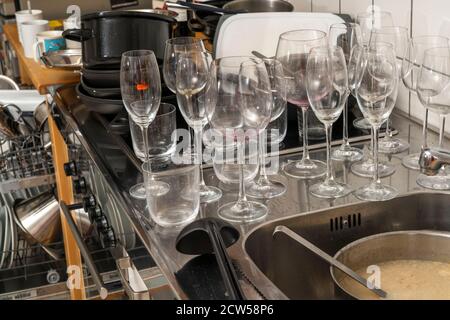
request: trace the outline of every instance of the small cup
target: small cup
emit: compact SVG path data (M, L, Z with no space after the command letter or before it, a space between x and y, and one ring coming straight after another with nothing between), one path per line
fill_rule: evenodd
M36 39L36 35L41 32L49 30L48 20L33 20L29 21L21 23L22 36L23 42L22 42L24 53L27 58L34 58L35 55L33 50Z
M174 105L166 103L161 103L155 118L148 128L148 148L149 158L172 155L175 152L177 139L175 134L172 133L176 130L176 109ZM144 148L143 136L140 127L129 117L130 130L132 139L133 149L137 157L142 161L146 160Z
M38 10L34 9L30 11L28 10L17 11L15 14L19 38L19 40L23 45L23 41L21 25L24 22L34 20L39 20L43 19L43 14L42 10Z
M142 169L146 191L146 196L148 211L151 219L157 224L163 227L171 227L186 224L194 220L198 216L200 202L199 183L199 166L195 165L193 161L188 164L178 164L173 162L170 157L158 158L149 159L151 160L142 164ZM161 191L156 190L155 186L161 186Z
M46 52L62 50L66 48L66 42L62 35L62 31L54 30L50 31L46 31L40 32L36 35L36 41L33 45L34 58L36 62L40 62L40 57Z

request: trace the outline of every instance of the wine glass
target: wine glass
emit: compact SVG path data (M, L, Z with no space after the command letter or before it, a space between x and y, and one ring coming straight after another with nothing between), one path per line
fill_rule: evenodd
M399 80L401 77L401 71L402 63L406 53L409 41L408 29L404 27L392 26L387 26L372 30L371 37L369 43L370 46L376 46L378 42L385 42L393 45L397 63L397 69ZM379 141L379 152L389 154L393 154L403 152L409 148L409 143L400 138L394 138L391 129L390 131L389 118L386 122L386 129L384 138Z
M331 166L331 141L332 125L340 116L343 110L348 94L348 84L347 67L343 50L339 47L333 46L314 47L310 53L308 59L306 71L306 88L309 101L312 109L320 121L324 124L326 131L327 153L327 171L325 181L310 186L310 191L314 196L322 198L338 198L348 195L351 191L348 185L336 182L334 178Z
M282 63L286 86L286 97L288 102L296 106L302 110L303 126L303 154L301 160L292 162L286 164L283 169L286 175L296 178L303 179L311 179L323 176L326 172L326 165L324 162L310 159L308 148L308 131L307 112L309 105L306 89L306 66L309 53L312 48L327 45L327 37L325 32L314 30L305 29L286 32L280 35L276 53L276 58Z
M362 37L361 30L358 24L354 23L338 23L330 26L329 34L328 37L330 46L337 46L342 48L347 66L350 69L354 68L353 64L358 62L354 60L356 59L350 60L352 49L356 46L362 46ZM341 146L332 153L332 159L342 161L357 161L363 159L363 154L362 150L351 146L349 142L348 131L348 100L346 99L343 112L343 142ZM350 82L347 91L347 97L351 93Z
M263 198L267 199L279 196L285 193L286 187L282 182L272 181L267 177L265 161L266 155L267 138L264 134L264 130L260 130L258 138L259 153L260 159L260 168L259 177L257 180L250 183L247 188L247 194L255 198ZM271 92L272 93L271 116L270 122L274 121L282 115L286 107L286 89L282 64L277 60L272 58L263 59L269 76Z
M360 25L362 36L363 42L366 46L370 40L371 32L376 29L379 29L386 26L393 26L394 24L391 12L375 10L369 10L371 11L364 12L357 14L356 22Z
M419 36L411 38L402 66L402 77L404 85L413 93L417 93L417 80L423 60L424 54L427 49L439 47L449 47L449 40L447 37L439 36ZM419 159L420 153L414 153L403 157L402 164L409 169L418 170L420 169L419 164ZM422 140L423 138L422 148L426 148L427 144L428 118L428 110L426 107L423 124L423 129Z
M176 85L178 106L184 119L193 130L195 138L194 141L194 148L196 151L196 156L195 160L200 167L200 203L207 203L216 201L222 197L222 191L218 188L206 185L204 180L202 166L203 159L202 156L202 136L203 130L208 121L206 115L206 101L204 96L208 79L209 66L212 60L210 54L200 51L193 51L180 52L178 55L176 74Z
M379 29L385 26L393 26L394 24L391 12L376 10L372 7L371 10L357 14L357 18L356 22L360 25L364 46L369 44L371 34L373 30ZM363 117L354 120L353 125L357 128L361 130L368 130L372 128L371 124Z
M159 68L154 52L150 50L133 50L122 53L120 76L120 82L122 99L125 107L129 115L136 124L140 127L143 137L146 162L148 162L149 157L148 148L148 136L147 132L150 124L156 116L161 100L161 86ZM130 195L139 199L146 199L146 189L142 182L130 188ZM162 193L167 192L168 184L156 182L150 186L146 186L154 193Z
M382 184L379 177L378 166L378 147L379 129L383 123L387 120L393 110L394 104L385 103L387 99L398 86L399 81L396 68L396 58L392 44L379 42L376 47L369 47L364 50L363 57L364 62L361 72L361 80L356 89L356 95L359 107L364 116L372 124L375 139L373 145L373 155L375 167L373 181L369 184L355 191L355 195L358 199L366 201L384 201L394 198L398 193L396 189L390 186Z
M445 116L450 113L450 47L437 48L427 49L424 53L423 62L417 80L417 92L419 99L424 106L432 112L439 114L442 118L440 132L439 147L442 148L445 125ZM438 190L450 190L450 177L446 173L443 167L437 176L428 176L421 173L416 181L418 185L429 189Z
M166 41L163 65L163 75L164 81L167 87L174 93L176 93L176 81L177 63L178 59L177 55L182 52L197 51L205 51L204 45L201 39L192 37L176 37Z
M207 94L208 101L206 107L209 124L216 134L220 133L223 137L228 138L237 145L238 150L239 174L239 196L236 202L228 203L221 206L218 211L218 215L223 219L236 222L248 222L260 219L267 215L268 209L264 204L247 200L244 181L245 148L246 140L257 136L259 132L265 128L271 119L272 101L269 78L265 64L261 59L250 57L224 57L213 61L211 65Z

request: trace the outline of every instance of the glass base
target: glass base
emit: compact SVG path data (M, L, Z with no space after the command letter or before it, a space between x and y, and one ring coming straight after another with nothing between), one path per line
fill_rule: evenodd
M200 188L200 202L203 203L208 203L217 201L222 197L222 193L221 189L217 188L217 187L201 185Z
M161 196L169 192L170 188L169 184L159 181L152 181L152 185L148 187L148 188L152 195L157 196ZM133 198L141 200L145 200L146 198L146 192L144 183L140 183L133 186L129 189L129 193Z
M353 126L361 130L371 130L372 128L371 124L369 122L366 118L358 118L353 121Z
M263 199L269 199L283 195L286 191L286 186L280 182L267 180L269 179L260 178L255 182L251 182L246 188L246 194L254 198Z
M429 176L422 174L420 174L417 179L416 182L419 186L429 189L436 190L450 190L450 176L444 175Z
M345 184L339 183L333 180L329 181L326 181L312 185L309 190L312 195L319 198L332 199L338 198L346 196L352 192L351 188Z
M380 140L378 144L378 148L380 153L389 154L394 154L399 153L405 151L409 148L409 143L401 139L397 138L385 138Z
M348 161L352 162L359 161L363 158L364 155L362 150L357 148L353 147L352 146L343 144L340 148L336 149L332 152L331 158L334 160L339 161Z
M371 161L366 160L367 161L352 164L351 169L352 173L358 176L362 177L366 177L370 178L373 177L375 170L375 166L373 162ZM395 166L389 163L384 162L380 162L378 166L379 176L381 178L389 176L395 173Z
M299 179L312 179L320 177L326 175L326 165L324 162L316 160L301 160L299 161L291 162L286 164L283 169L284 173L288 176Z
M414 170L420 170L419 161L420 154L418 153L413 153L415 154L410 154L404 157L403 156L402 162L403 166L404 166L409 169Z
M264 205L260 203L253 201L237 201L237 202L225 204L218 209L218 216L223 219L232 222L239 222L237 223L246 222L251 222L259 220L264 218L268 213L268 208Z
M354 194L358 199L365 201L385 201L390 200L394 198L398 195L398 191L394 188L388 185L384 185L380 183L375 183L373 182L355 191Z

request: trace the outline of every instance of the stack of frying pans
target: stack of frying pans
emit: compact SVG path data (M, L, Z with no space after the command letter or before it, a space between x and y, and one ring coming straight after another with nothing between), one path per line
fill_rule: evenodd
M81 29L67 29L63 34L66 39L81 42L82 46L82 53L83 67L81 71L81 80L76 89L81 101L92 111L104 114L114 114L119 112L123 106L120 90L120 64L122 53L131 50L145 49L154 51L158 61L162 64L164 54L165 42L172 37L176 22L172 12L161 10L134 10L130 11L105 11L82 16Z

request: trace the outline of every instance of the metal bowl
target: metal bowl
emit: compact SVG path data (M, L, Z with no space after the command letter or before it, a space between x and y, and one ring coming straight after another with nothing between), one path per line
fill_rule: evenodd
M423 260L450 263L450 233L446 232L423 230L417 231L401 231L377 234L357 240L340 249L333 257L355 271L384 262L396 260ZM331 275L335 283L342 292L348 298L349 296L358 299L375 299L379 298L369 291L364 291L364 295L356 294L353 287L346 286L343 281L347 276L339 270L330 266Z

